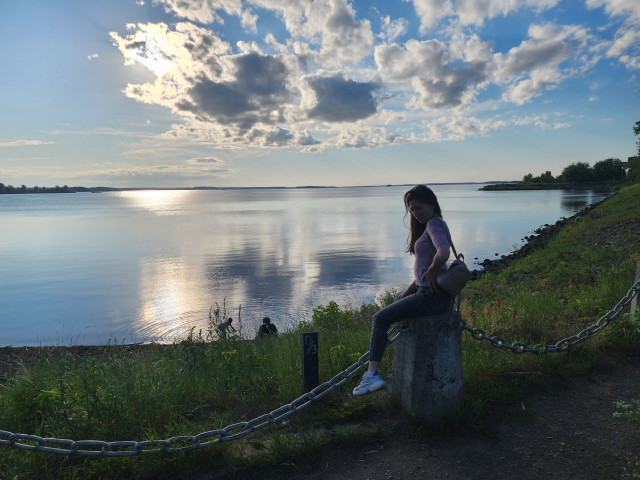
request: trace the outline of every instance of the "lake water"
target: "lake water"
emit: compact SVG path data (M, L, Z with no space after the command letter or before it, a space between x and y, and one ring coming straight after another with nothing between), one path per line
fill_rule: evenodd
M335 299L339 304L360 305L391 289L405 288L412 279L412 257L405 253L406 232L402 198L407 186L346 188L135 191L101 193L0 195L0 346L93 344L147 342L170 342L185 336L192 327L205 329L211 305L225 305L236 320L240 306L244 336L253 337L264 315L269 315L281 330L311 316L313 308ZM464 253L469 264L506 253L522 245L524 237L543 224L552 223L605 196L594 192L537 191L481 192L478 185L434 185L457 250Z

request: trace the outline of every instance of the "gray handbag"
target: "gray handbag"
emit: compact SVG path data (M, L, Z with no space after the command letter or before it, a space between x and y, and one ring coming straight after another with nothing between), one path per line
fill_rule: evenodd
M447 229L447 238L453 250L455 259L444 272L437 276L437 280L438 286L454 297L459 294L469 280L470 278L470 272L464 261L463 253L458 255L449 233Z

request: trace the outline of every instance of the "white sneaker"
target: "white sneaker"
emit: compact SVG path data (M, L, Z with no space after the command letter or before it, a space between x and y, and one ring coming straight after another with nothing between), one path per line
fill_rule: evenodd
M353 389L353 396L359 396L371 393L386 387L386 383L380 378L377 372L371 372L367 371L363 376L361 380L360 384Z

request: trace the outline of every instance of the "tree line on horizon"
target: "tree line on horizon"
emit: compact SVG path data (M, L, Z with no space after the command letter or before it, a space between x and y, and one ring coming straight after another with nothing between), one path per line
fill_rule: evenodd
M523 177L523 183L536 184L554 184L556 183L585 185L583 184L621 183L626 181L628 175L622 161L616 158L609 158L598 162L596 162L592 168L588 162L579 162L573 163L565 167L560 175L555 178L550 171L534 177L530 172Z
M29 187L22 185L19 187L15 187L11 185L5 185L4 183L0 183L0 194L13 194L36 193L70 193L72 190L66 185L62 186L56 185L55 187L51 187L37 186Z

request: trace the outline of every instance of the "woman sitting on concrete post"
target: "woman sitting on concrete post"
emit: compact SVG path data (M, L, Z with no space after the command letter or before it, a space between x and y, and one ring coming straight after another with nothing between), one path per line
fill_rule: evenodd
M448 237L448 227L443 218L437 198L431 189L423 185L417 185L404 194L405 216L410 214L410 230L407 242L407 252L415 255L414 272L415 279L406 290L397 295L394 303L377 312L373 317L368 368L360 383L352 392L357 396L367 394L383 388L387 385L378 375L378 366L387 344L387 331L392 323L403 320L442 313L450 306L452 298L449 294L438 288L437 279L438 274L445 270L450 253Z

